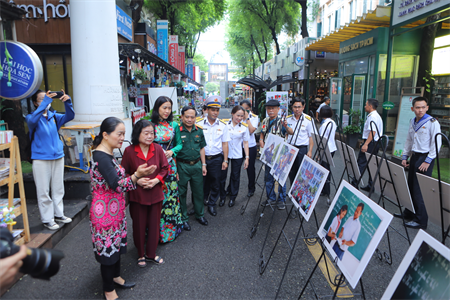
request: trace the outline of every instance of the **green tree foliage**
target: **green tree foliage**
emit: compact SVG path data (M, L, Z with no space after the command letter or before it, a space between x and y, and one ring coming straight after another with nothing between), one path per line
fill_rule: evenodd
M205 86L205 88L206 92L210 93L214 93L219 91L220 85L218 83L212 82L207 82Z
M178 35L178 40L180 45L185 45L185 52L186 58L192 58L195 56L197 44L201 34L221 21L226 10L226 0L145 0L144 4L149 10L153 12L161 19L167 19L169 22L170 35Z
M196 52L194 57L193 60L194 64L197 66L199 66L201 71L208 72L208 62L204 55L200 53Z

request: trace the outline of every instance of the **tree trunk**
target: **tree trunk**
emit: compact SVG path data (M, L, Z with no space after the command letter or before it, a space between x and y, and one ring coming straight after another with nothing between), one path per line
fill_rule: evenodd
M418 74L417 87L426 86L426 80L424 80L424 76L429 79L429 77L425 71L431 71L432 63L432 57L434 49L434 41L438 27L441 23L437 23L424 27L422 34L421 44L420 45ZM426 22L434 21L440 18L440 14L436 14L427 18ZM427 99L430 99L431 94L425 90L424 95Z
M31 160L25 150L28 145L29 141L26 133L25 132L24 119L22 115L22 110L21 101L15 100L4 100L2 103L5 108L11 108L2 112L2 118L8 125L9 130L14 130L14 135L18 137L19 142L20 154L22 161L27 160Z
M302 12L301 25L301 34L303 38L308 37L309 37L309 35L307 27L307 0L293 0L296 2L300 4Z
M254 46L259 58L260 62L263 63L264 63L262 59L258 48L253 37L253 35L251 35L251 41Z
M142 10L143 4L144 6L144 1L142 0L133 0L130 2L130 6L133 7L136 3L140 6L135 10L132 10L132 20L137 24L139 21L141 17L140 18L140 14Z
M267 46L265 42L263 31L261 28L261 31L262 41L265 51L264 62L267 62L268 60L268 51Z
M279 55L281 51L280 52L280 47L278 41L276 33L275 28L270 28L273 40L274 40L276 48L276 52L278 52L275 54Z

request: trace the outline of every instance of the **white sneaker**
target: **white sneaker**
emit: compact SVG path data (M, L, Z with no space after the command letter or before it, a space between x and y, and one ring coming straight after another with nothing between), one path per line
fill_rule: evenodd
M53 221L52 221L48 223L43 223L43 225L47 228L51 230L56 230L60 228L60 226Z
M68 217L64 216L60 217L54 217L55 221L65 223L71 223L72 221L72 219Z

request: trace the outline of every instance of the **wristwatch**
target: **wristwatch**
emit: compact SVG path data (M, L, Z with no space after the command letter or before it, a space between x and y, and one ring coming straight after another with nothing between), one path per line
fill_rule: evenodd
M224 162L228 164L228 163L229 162L224 160Z
M207 166L207 164L202 164L202 166Z

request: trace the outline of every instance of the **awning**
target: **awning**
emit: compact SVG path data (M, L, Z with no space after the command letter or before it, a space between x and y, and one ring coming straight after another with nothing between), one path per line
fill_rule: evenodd
M340 42L345 41L377 28L380 27L390 27L390 21L391 7L383 6L378 6L375 10L370 11L362 16L357 18L356 20L352 20L350 24L346 24L328 34L317 39L306 45L305 50L320 51L335 53L339 53ZM420 21L406 25L405 27L414 27L420 24Z

